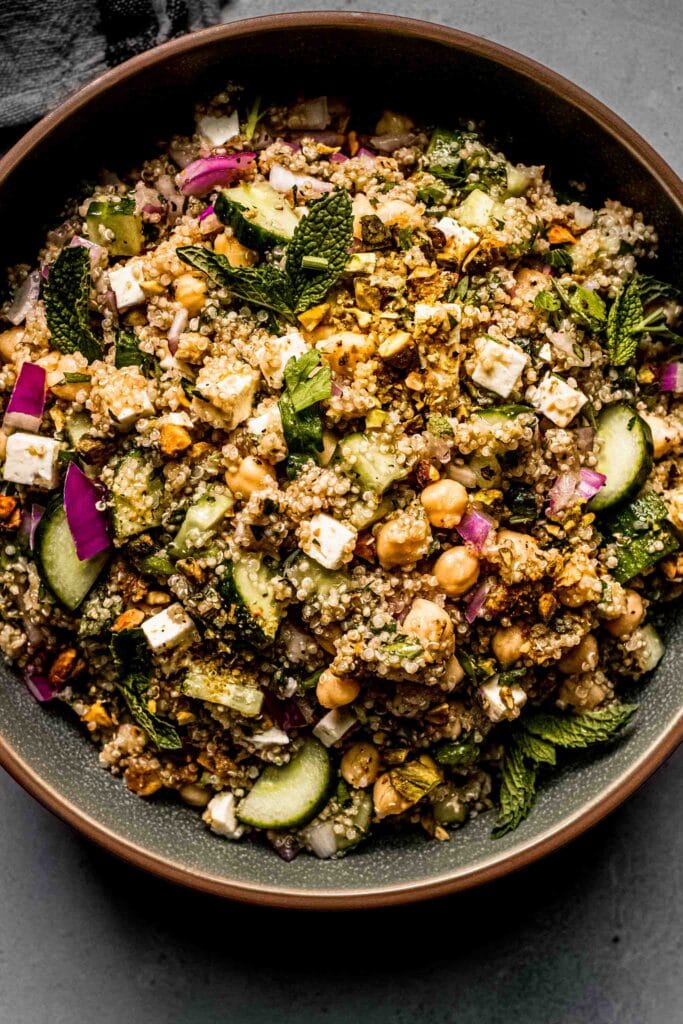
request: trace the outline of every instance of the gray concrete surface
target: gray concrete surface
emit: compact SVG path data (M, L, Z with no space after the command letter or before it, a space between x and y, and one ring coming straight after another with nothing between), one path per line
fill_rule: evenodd
M127 867L94 848L39 807L5 775L0 775L0 1024L222 1024L368 1021L390 1024L672 1024L682 1019L683 839L681 800L683 753L679 752L622 808L586 836L535 867L493 886L434 904L355 916L285 914L239 907L174 889ZM298 0L298 8L373 8L446 22L517 48L567 75L612 106L638 129L680 172L683 162L679 111L683 86L680 53L683 14L679 0L577 0L443 0L329 4ZM292 8L281 0L236 0L224 9L225 20Z

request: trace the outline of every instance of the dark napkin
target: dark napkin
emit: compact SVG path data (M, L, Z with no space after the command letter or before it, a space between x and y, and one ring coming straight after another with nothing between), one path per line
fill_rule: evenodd
M25 126L36 120L81 85L107 69L151 47L181 34L220 21L221 0L0 0L0 130Z

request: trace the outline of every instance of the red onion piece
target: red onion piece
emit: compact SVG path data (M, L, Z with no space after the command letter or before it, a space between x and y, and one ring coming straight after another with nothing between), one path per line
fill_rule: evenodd
M28 313L37 303L40 293L41 271L35 270L30 273L16 291L5 316L13 325L17 326L25 320Z
M183 308L177 311L167 335L167 341L170 354L175 356L178 346L179 338L185 329L189 319L189 315L187 310Z
M392 153L396 150L411 145L415 139L415 135L411 133L405 133L397 135L382 135L373 137L369 140L374 148L383 153Z
M49 682L46 676L37 670L30 668L24 673L24 682L27 688L34 698L40 703L45 703L50 701L54 698L56 690Z
M99 262L100 258L104 251L103 247L81 236L74 235L69 243L69 247L82 247L90 250L90 258L91 266L95 265Z
M683 392L683 363L675 362L666 364L662 368L660 383L660 387L662 391L677 393Z
M26 361L21 368L5 411L3 426L5 430L22 430L34 433L38 431L40 427L44 409L46 393L46 372L43 367Z
M308 844L315 855L321 859L328 859L334 856L337 852L338 848L337 837L334 831L334 827L331 821L317 823L306 830L306 837Z
M284 141L283 139L283 144L287 146L293 153L300 152L302 147L300 143L298 142Z
M597 494L605 484L607 479L606 475L588 468L581 468L579 475L579 480L576 491L577 495L585 500L589 500Z
M554 513L558 512L570 506L575 498L575 494L579 481L579 475L575 472L567 472L561 474L555 481L549 492L549 512Z
M464 516L456 527L456 531L464 541L472 544L479 552L483 549L492 527L493 523L490 517L479 511L473 509Z
M332 184L308 175L295 174L280 165L275 164L271 168L269 176L269 183L277 192L286 193L295 187L321 193L330 192L335 188Z
M44 512L44 507L35 503L31 503L23 512L19 533L24 538L30 550L34 549L35 532Z
M182 194L200 196L205 195L215 187L229 183L245 168L253 161L256 155L253 151L225 156L217 155L198 159L189 164L185 169L181 171L177 179Z
M74 543L79 560L85 561L106 550L111 546L106 510L104 508L104 489L89 479L73 461L67 468L64 486L64 505L67 521Z
M465 616L468 623L472 624L483 611L488 593L490 588L490 583L485 579L476 589L473 593L466 608Z
M361 147L356 154L357 158L363 159L367 161L374 161L378 155L367 148Z
M152 214L164 212L164 207L159 200L159 195L157 191L144 183L143 181L138 181L134 189L135 203L135 214L147 213Z
M342 163L348 160L347 156L340 152L332 153L329 158L330 162L337 163Z
M209 204L202 210L198 216L198 221L203 221L207 217L214 213L214 204Z

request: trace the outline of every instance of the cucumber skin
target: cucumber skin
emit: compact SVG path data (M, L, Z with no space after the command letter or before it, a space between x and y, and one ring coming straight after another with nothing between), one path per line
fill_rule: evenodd
M239 821L255 828L279 830L286 829L305 824L313 819L320 811L327 801L332 786L333 776L329 755L323 746L316 739L308 739L302 748L288 764L280 767L268 766L255 782L254 786L237 808L237 817ZM249 799L255 791L258 796L257 788L262 779L266 782L278 773L289 769L300 756L315 746L320 768L324 772L325 778L317 798L300 813L285 820L276 820L250 815L248 805Z
M604 494L605 488L598 492L585 507L589 510L596 513L609 509L626 501L639 491L648 478L652 470L653 464L654 447L651 429L645 420L623 403L615 403L625 409L629 409L633 416L637 419L645 448L645 456L640 470L629 486L617 497L610 499ZM614 406L608 406L604 413L609 411ZM601 424L598 420L598 432Z
M238 242L247 247L259 251L288 243L291 239L268 230L247 219L245 215L248 208L228 198L224 192L220 192L214 204L214 211L219 220L225 225L233 230L234 235Z
M239 632L250 645L260 650L267 648L273 643L279 627L279 620L272 634L259 626L245 604L234 578L234 563L230 563L227 567L218 586L218 590L223 601L229 605Z
M109 555L106 551L95 558L101 559L101 565L89 588L83 594L77 604L73 605L68 603L54 590L48 574L45 570L41 552L45 535L49 529L55 514L61 509L64 515L63 496L61 493L54 496L48 503L36 530L34 545L34 560L41 579L49 591L62 606L71 612L75 612L81 605L90 592L101 575L109 559Z

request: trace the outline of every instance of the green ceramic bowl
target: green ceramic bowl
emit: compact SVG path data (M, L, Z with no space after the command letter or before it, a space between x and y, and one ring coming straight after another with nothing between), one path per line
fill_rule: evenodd
M556 183L573 179L588 181L590 199L619 198L643 211L661 235L660 276L674 278L683 268L683 184L639 136L599 102L544 67L492 43L442 27L380 15L310 13L263 18L214 28L176 41L134 59L85 87L34 128L0 163L0 263L34 256L45 224L56 218L63 200L74 191L75 180L103 166L125 169L160 139L189 120L193 100L229 77L259 86L258 92L290 91L351 93L367 107L366 83L372 78L371 105L416 111L423 120L438 120L457 110L485 120L514 158L549 165ZM19 681L5 669L0 680L0 763L37 799L93 839L132 862L169 879L236 899L293 907L345 908L404 902L465 888L519 868L568 841L612 810L655 770L683 737L682 692L678 661L683 651L682 622L670 627L666 656L640 696L641 708L634 728L616 745L575 763L543 788L534 812L515 833L496 841L490 839L491 816L482 816L443 844L412 835L369 844L340 862L324 862L304 856L287 865L266 848L253 843L232 844L209 833L196 813L175 802L140 800L98 765L95 751L75 724L55 710L39 708Z

